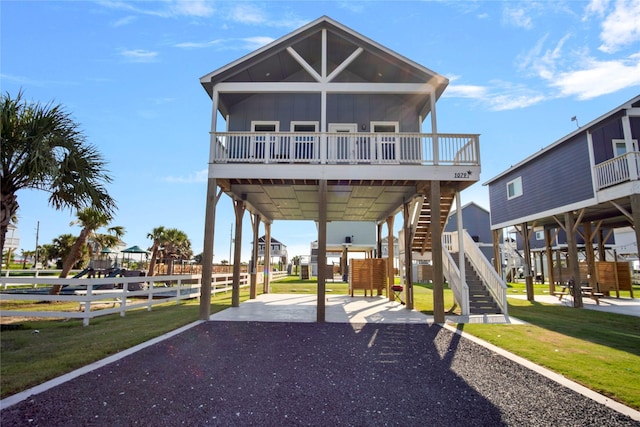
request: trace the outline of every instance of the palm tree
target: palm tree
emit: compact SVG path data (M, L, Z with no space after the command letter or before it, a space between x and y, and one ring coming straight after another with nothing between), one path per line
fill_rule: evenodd
M155 268L160 248L164 244L165 238L165 229L162 225L153 229L152 232L147 234L147 238L153 240L151 251L152 252L147 275L152 277L155 273Z
M96 230L107 226L112 219L111 215L93 208L86 208L77 212L77 220L73 221L71 225L77 224L83 227L81 231L63 262L62 271L59 277L66 278L72 268L82 257L83 251L89 251L89 256L91 256L91 249L87 247L87 243L90 238L94 238L97 235ZM121 227L113 227L109 229L112 233L119 233L119 235L114 235L115 242L117 243L125 230ZM54 295L59 294L62 287L61 285L57 285L52 288L50 293Z
M176 259L184 259L192 256L191 243L186 233L175 228L165 230L164 254L168 261L168 269L167 274L171 275L173 271L173 264Z
M8 92L2 95L0 103L0 163L1 167L0 194L0 254L3 250L9 223L18 210L17 191L24 189L34 189L49 192L49 204L57 211L67 207L78 210L90 207L97 211L110 216L116 208L115 202L109 195L103 185L112 181L105 168L106 164L101 155L94 146L87 143L86 138L77 124L61 105L30 103L22 100L22 90L13 99Z
M50 254L51 258L56 260L57 268L62 268L62 260L66 259L76 239L76 237L69 233L65 233L53 239L52 242L53 249Z

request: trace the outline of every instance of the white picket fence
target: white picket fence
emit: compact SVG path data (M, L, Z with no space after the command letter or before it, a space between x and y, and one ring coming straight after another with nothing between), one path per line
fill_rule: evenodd
M68 311L56 310L46 311L0 310L0 317L29 317L82 319L84 327L89 325L91 318L118 313L124 318L126 311L143 308L150 311L154 305L172 302L178 304L181 300L199 298L201 287L201 275L187 275L122 277L83 279L44 277L0 277L0 287L30 287L59 285L78 286L83 287L72 294L52 295L37 293L0 293L0 299L7 301L27 301L42 302L49 301L78 303L78 311ZM213 274L211 295L232 290L233 278L232 274ZM240 288L249 286L250 275L244 272L240 278ZM285 277L287 272L274 272L271 277L272 281ZM258 284L263 282L263 275L257 274ZM95 289L104 286L114 287L114 289ZM146 289L139 289L142 282Z

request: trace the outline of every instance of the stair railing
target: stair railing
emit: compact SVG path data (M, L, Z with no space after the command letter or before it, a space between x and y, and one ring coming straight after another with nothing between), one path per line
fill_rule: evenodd
M453 292L455 301L457 302L461 309L461 315L470 315L469 292L467 284L461 281L460 271L456 262L451 255L451 252L456 252L458 247L458 242L457 238L450 238L456 233L443 233L442 257L443 263L443 273L449 285Z
M463 235L463 241L466 258L470 261L472 265L492 295L504 315L508 315L507 291L507 287L505 283L495 270L493 266L487 259L469 234L465 229Z

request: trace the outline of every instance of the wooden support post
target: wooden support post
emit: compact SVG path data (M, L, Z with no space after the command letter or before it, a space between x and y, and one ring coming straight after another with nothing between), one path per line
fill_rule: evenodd
M242 240L242 225L245 208L244 200L237 200L234 202L235 214L235 237L233 271L232 298L232 307L239 307L240 301L240 276Z
M271 222L265 224L265 250L263 272L263 293L270 293L271 267L270 265L271 261Z
M202 265L201 292L199 310L199 320L209 320L210 315L211 297L211 287L213 272L213 259L216 207L220 194L216 198L217 182L215 178L208 178L207 195L205 215L205 222Z
M250 299L255 299L257 295L257 270L258 252L259 228L261 217L259 214L254 214L251 216L252 220L253 236L252 254L251 258L252 262L251 264L250 279Z
M493 245L494 267L495 270L500 277L503 277L502 264L502 257L500 249L500 246L502 234L502 229L492 230Z
M586 221L583 225L584 229L584 236L585 248L587 267L587 272L588 286L592 288L593 292L599 292L597 289L597 279L595 269L595 253L593 245L593 235L590 221Z
M523 241L524 257L525 266L524 267L524 273L526 286L527 300L530 301L534 301L534 293L533 282L531 272L531 262L530 239L530 235L528 225L525 221L522 225L521 233Z
M631 211L633 223L632 225L634 229L636 238L636 242L637 248L640 248L640 195L636 193L630 196L630 202L632 213ZM634 299L633 290L633 286L630 286L630 297Z
M580 274L578 262L578 256L574 217L573 212L565 212L565 228L567 240L567 258L570 281L573 291L573 306L576 308L582 308L583 306L582 296L580 284Z
M322 323L326 321L326 306L325 302L326 294L326 251L327 235L326 231L327 217L327 180L319 180L318 191L319 208L318 229L318 258L317 256L318 268L317 295L317 322Z
M441 324L445 322L443 283L442 236L442 227L440 222L441 214L441 190L439 181L431 181L430 203L431 209L431 236L433 269L433 289L434 311L434 321Z
M404 243L404 250L405 254L404 261L404 276L405 304L406 308L410 310L414 308L413 287L412 280L412 252L413 228L411 222L411 209L410 211L411 203L409 202L405 202L403 208L403 215L404 221L403 225Z
M386 221L387 225L388 233L388 264L387 269L388 277L386 289L387 295L390 301L394 301L394 294L391 288L394 284L395 277L394 270L394 256L395 258L394 249L394 234L393 230L394 226L394 216L389 216ZM378 295L382 294L380 288L378 291Z
M555 280L556 282L553 266L553 259L552 246L551 231L549 228L545 228L544 231L545 245L545 249L547 266L549 285L549 294L554 296L555 290Z

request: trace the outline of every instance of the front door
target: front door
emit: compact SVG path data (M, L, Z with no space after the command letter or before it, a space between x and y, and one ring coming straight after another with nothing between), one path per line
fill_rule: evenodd
M352 162L356 160L355 152L356 142L353 136L342 134L357 133L357 124L353 123L329 123L328 125L329 139L327 161L330 163L343 163Z

